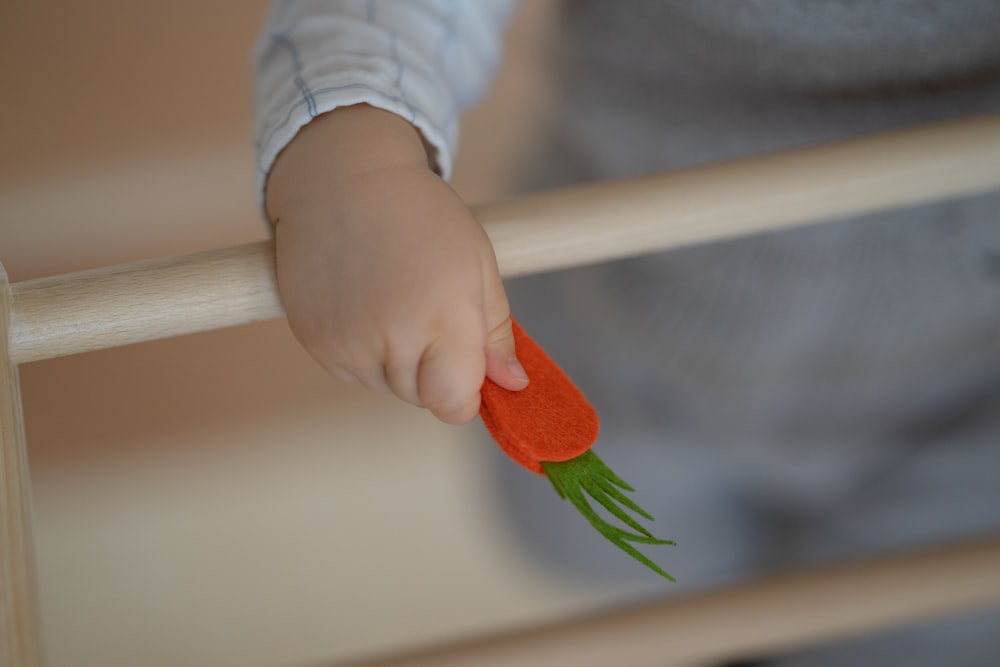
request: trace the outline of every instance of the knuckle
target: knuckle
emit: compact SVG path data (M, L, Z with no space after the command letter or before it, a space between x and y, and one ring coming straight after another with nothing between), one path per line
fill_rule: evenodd
M478 391L468 391L454 388L450 389L441 388L437 390L432 389L423 391L420 396L421 404L430 411L438 418L448 423L466 423L475 417L479 408L479 396Z
M355 384L359 382L358 376L351 371L341 366L332 366L330 370L333 375L338 379L344 382Z
M464 401L449 403L442 406L438 406L430 408L431 412L440 420L451 424L464 424L474 419L478 413L479 401L468 400Z

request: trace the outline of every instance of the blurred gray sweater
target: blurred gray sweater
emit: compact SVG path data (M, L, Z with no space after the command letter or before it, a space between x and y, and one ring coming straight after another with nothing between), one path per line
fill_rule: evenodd
M695 587L771 569L1000 530L1000 192L509 281L512 311L582 387L603 418L598 452L637 489L637 500L657 518L656 530L680 545L654 556L686 586ZM569 0L553 46L557 105L536 160L525 167L525 186L539 189L706 163L920 124L1000 110L1000 3L994 0L924 1L731 0L726 2ZM501 487L514 526L534 555L554 565L550 572L573 572L645 591L644 571L594 540L585 522L575 522L544 485L500 464ZM997 614L885 637L884 656L874 661L866 642L789 660L788 665L908 664L912 667L994 665L1000 650Z

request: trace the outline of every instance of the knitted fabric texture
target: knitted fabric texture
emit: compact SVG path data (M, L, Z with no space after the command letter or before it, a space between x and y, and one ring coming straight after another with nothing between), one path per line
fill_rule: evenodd
M541 462L562 462L586 453L597 439L599 424L596 412L579 389L537 343L530 338L515 321L513 328L518 358L530 378L529 386L519 391L509 391L487 379L482 389L481 418L490 433L504 452L520 465L538 474L545 474Z

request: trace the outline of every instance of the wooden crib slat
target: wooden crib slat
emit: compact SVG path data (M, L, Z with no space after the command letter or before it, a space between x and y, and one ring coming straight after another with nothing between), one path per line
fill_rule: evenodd
M943 615L972 611L1000 603L1000 536L781 574L701 593L611 611L504 634L340 667L505 667L512 665L595 667L681 667L722 664L727 661L768 656L829 641L883 630Z
M596 184L532 196L475 209L494 243L502 273L509 276L567 267L951 197L973 194L1000 188L1000 113L789 152L618 182ZM274 277L273 248L268 242L200 254L23 282L13 285L15 315L11 333L11 354L18 363L240 324L282 315Z
M30 509L30 487L17 367L10 358L7 345L11 299L6 273L0 265L0 664L15 667L38 667L42 664L39 625L39 609L36 583Z

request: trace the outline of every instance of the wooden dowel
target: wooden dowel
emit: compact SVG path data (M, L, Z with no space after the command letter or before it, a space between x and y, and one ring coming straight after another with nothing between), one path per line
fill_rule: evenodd
M977 610L1000 602L1000 537L778 575L702 593L598 614L439 648L364 662L364 667L509 667L513 665L595 667L688 667L771 655L845 637L874 632L946 614Z
M828 145L619 182L588 185L477 208L476 213L491 235L505 277L578 265L940 199L984 192L1000 187L1000 115L992 115ZM240 324L282 315L274 277L273 249L268 242L224 250L16 283L11 341L13 359L18 363Z
M38 667L41 663L41 643L39 625L39 613L30 512L30 484L17 368L7 353L8 328L11 298L6 273L0 265L0 665L15 667Z
M139 262L17 283L13 285L14 315L11 337L12 355L17 363L21 363L219 328L279 317L283 314L277 290L272 244L268 242L182 256Z
M477 216L490 232L504 276L510 276L561 268L820 222L861 214L986 192L1000 188L1000 114L940 124L623 181L600 183L537 195L477 210Z

